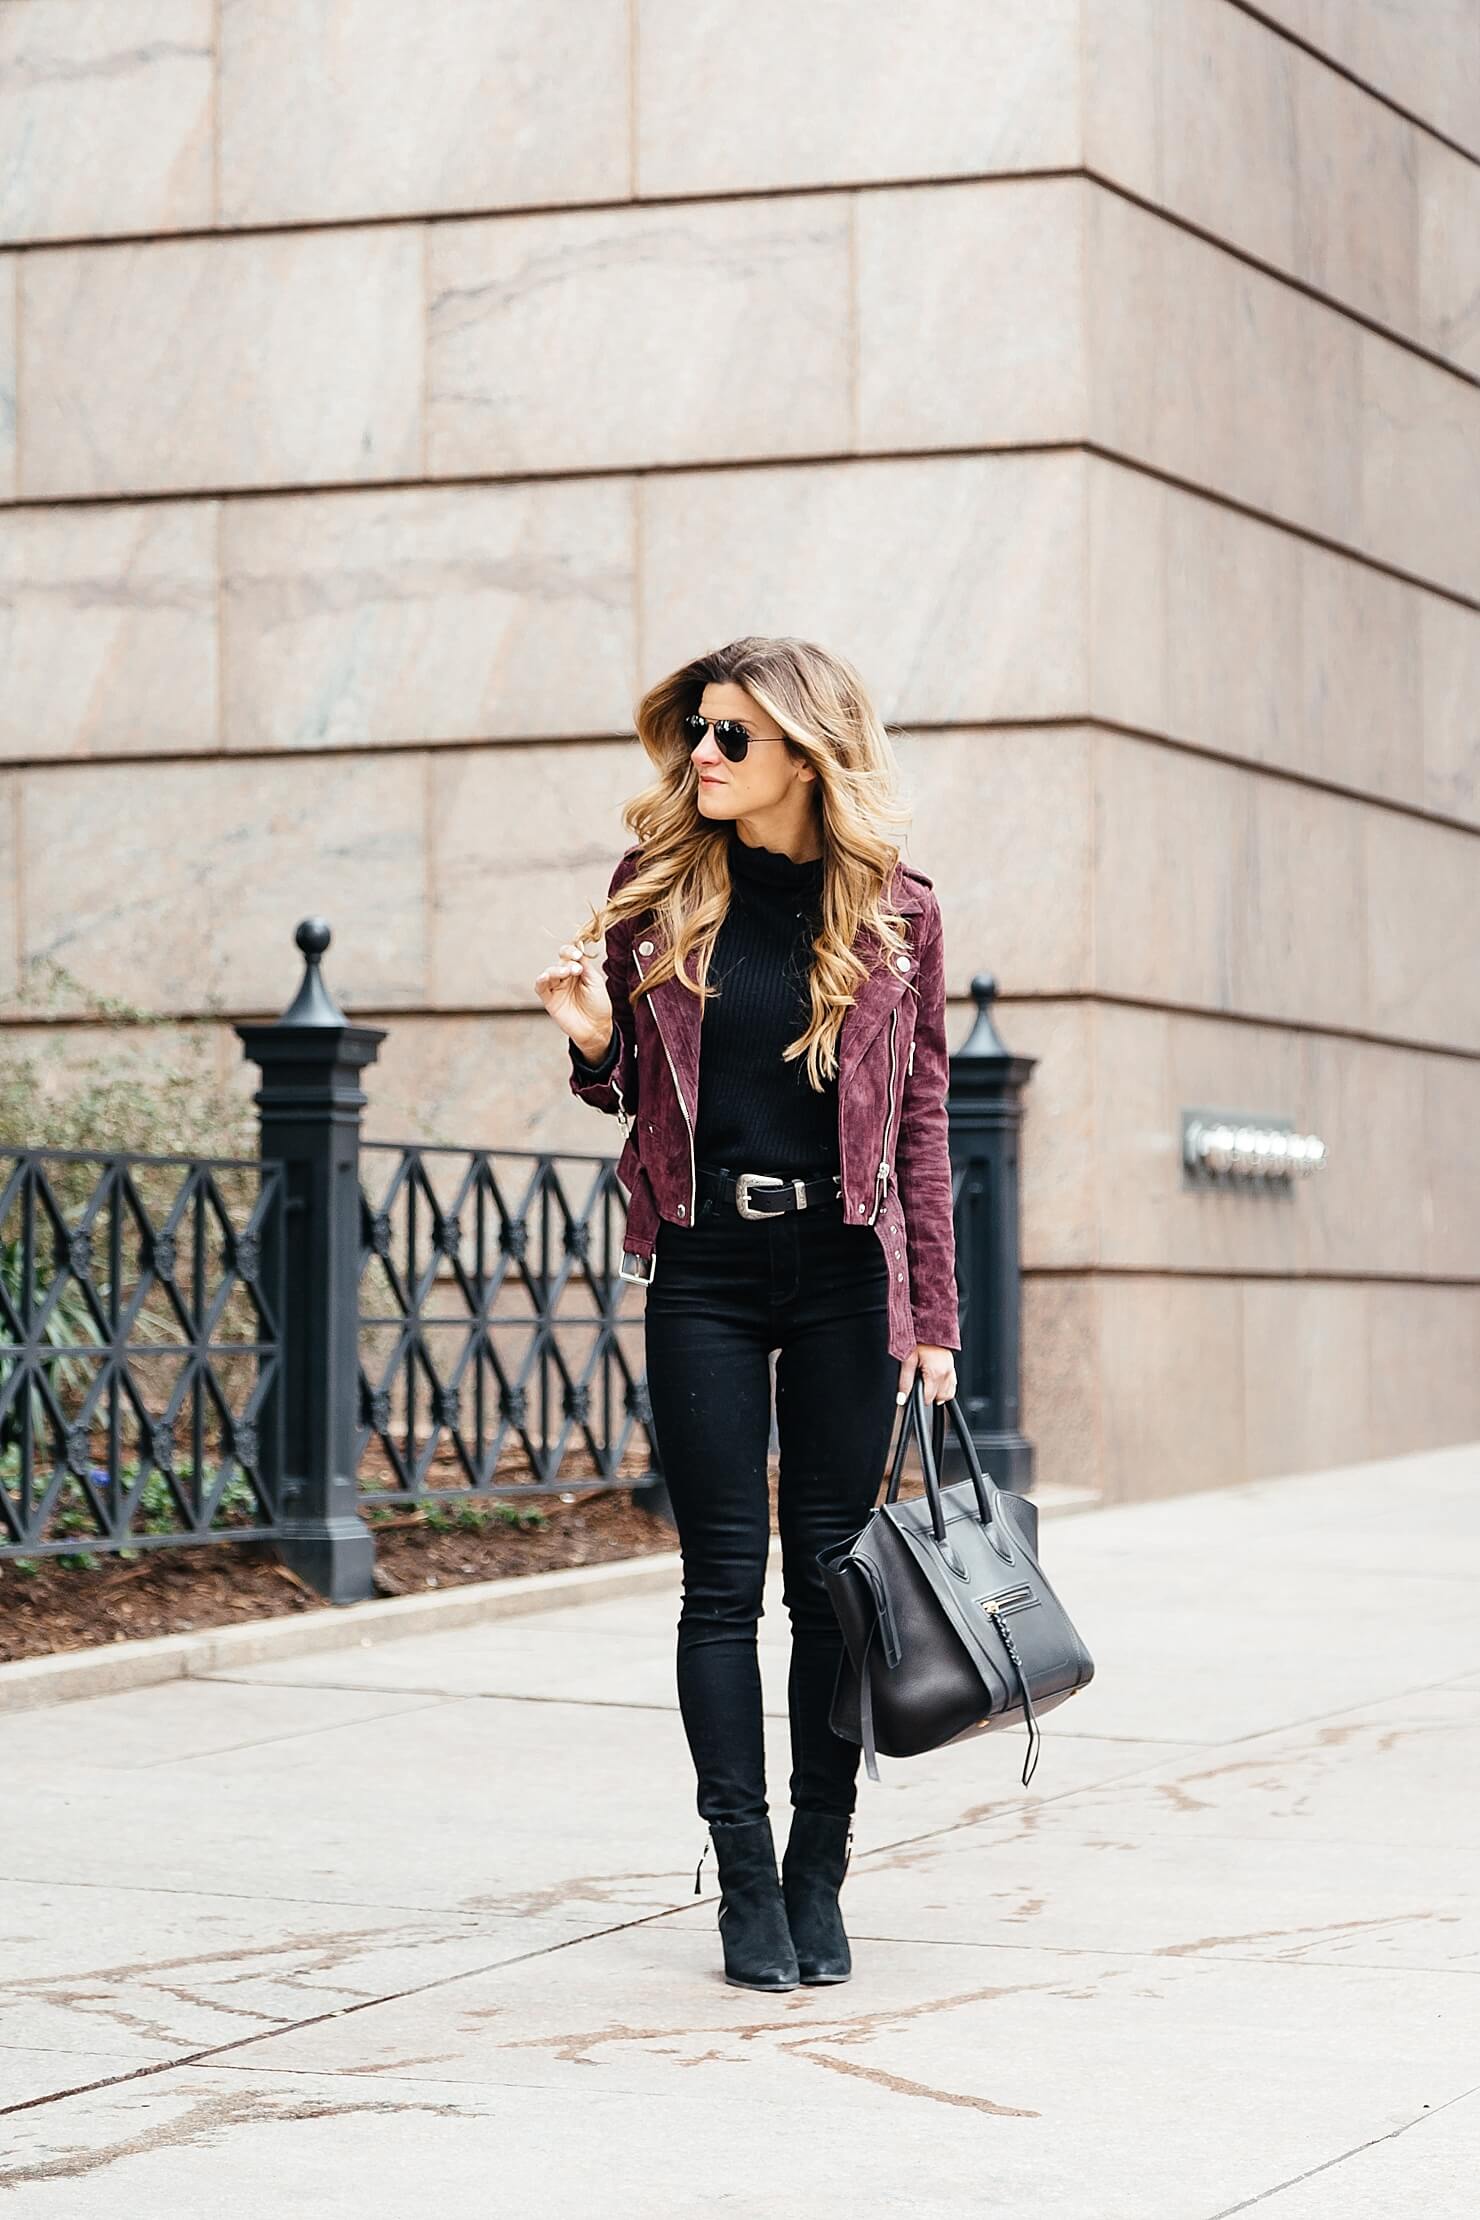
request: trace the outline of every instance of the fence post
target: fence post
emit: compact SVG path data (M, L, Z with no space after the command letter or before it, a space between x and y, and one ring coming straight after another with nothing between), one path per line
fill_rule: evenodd
M982 1465L999 1486L1026 1494L1032 1483L1033 1448L1019 1429L1020 1349L1019 1137L1022 1111L1021 1092L1037 1059L1011 1053L997 1034L990 1007L998 991L995 977L978 973L970 983L977 1016L965 1043L950 1056L948 1099L949 1143L956 1190L955 1229L962 1346L958 1368L958 1399ZM951 1478L965 1477L965 1463L951 1429L946 1430L946 1464Z
M287 1565L333 1603L361 1601L371 1595L375 1539L359 1513L356 1471L360 1233L359 1139L364 1096L358 1076L375 1059L384 1030L349 1023L323 982L319 965L331 939L328 923L314 917L300 922L294 938L307 963L293 1004L273 1024L237 1024L245 1055L259 1066L260 1154L283 1165L282 1255L265 1258L267 1285L281 1289L281 1428L266 1430L282 1443L280 1554Z

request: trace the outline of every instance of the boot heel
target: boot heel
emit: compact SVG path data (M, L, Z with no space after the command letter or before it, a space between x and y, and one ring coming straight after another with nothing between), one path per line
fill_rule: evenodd
M798 1985L799 1970L778 1873L770 1818L740 1823L710 1822L722 1892L718 1916L726 1980L735 1985L768 1990L786 1990Z

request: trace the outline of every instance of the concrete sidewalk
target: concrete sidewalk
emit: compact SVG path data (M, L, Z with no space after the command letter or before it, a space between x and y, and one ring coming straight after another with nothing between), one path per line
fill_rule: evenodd
M1471 2220L1480 2193L1480 1448L1043 1522L1043 1559L1096 1658L1096 1681L1047 1718L1033 1785L1019 1784L1026 1737L1015 1729L860 1777L856 1849L843 1896L857 1967L850 1984L765 1998L722 1982L712 1855L696 1901L693 1872L706 1838L672 1688L676 1589L71 1703L1 1719L0 2220L131 2220L143 2215L465 2220L506 2214L689 2220L703 2209L806 2220L1000 2212L1042 2220L1210 2220L1254 2206L1262 2220ZM784 1828L786 1624L774 1576L762 1625L773 1808Z

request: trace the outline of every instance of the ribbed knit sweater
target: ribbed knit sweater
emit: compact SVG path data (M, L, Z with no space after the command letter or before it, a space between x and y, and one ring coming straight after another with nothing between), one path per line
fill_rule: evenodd
M837 1087L835 1077L816 1092L807 1079L804 1057L783 1063L781 1050L801 1033L809 1020L807 977L817 927L824 866L822 857L798 864L783 854L745 843L732 823L727 834L733 893L711 957L710 982L721 990L704 1006L695 1153L697 1163L809 1179L839 1169ZM571 1043L571 1058L581 1078L598 1078L611 1068L616 1056L615 1037L602 1064L591 1066Z

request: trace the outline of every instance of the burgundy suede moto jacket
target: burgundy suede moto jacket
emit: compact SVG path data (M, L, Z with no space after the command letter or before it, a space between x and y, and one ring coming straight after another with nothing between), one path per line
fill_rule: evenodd
M870 929L863 927L854 949L872 967L845 1013L838 1042L839 1153L846 1218L873 1227L889 1266L890 1353L902 1360L921 1342L959 1350L952 1179L948 1135L942 920L928 876L900 862L891 889L908 936L907 952L886 960ZM661 951L661 929L650 915L619 920L606 934L604 972L618 1042L615 1065L601 1079L586 1079L572 1062L571 1092L621 1120L627 1136L615 1170L629 1199L620 1276L646 1283L654 1278L656 1230L661 1219L692 1226L697 1203L693 1142L698 1105L701 1010L697 999L674 977L632 1003L631 989ZM636 870L639 848L633 845L618 861L608 891L619 889Z

